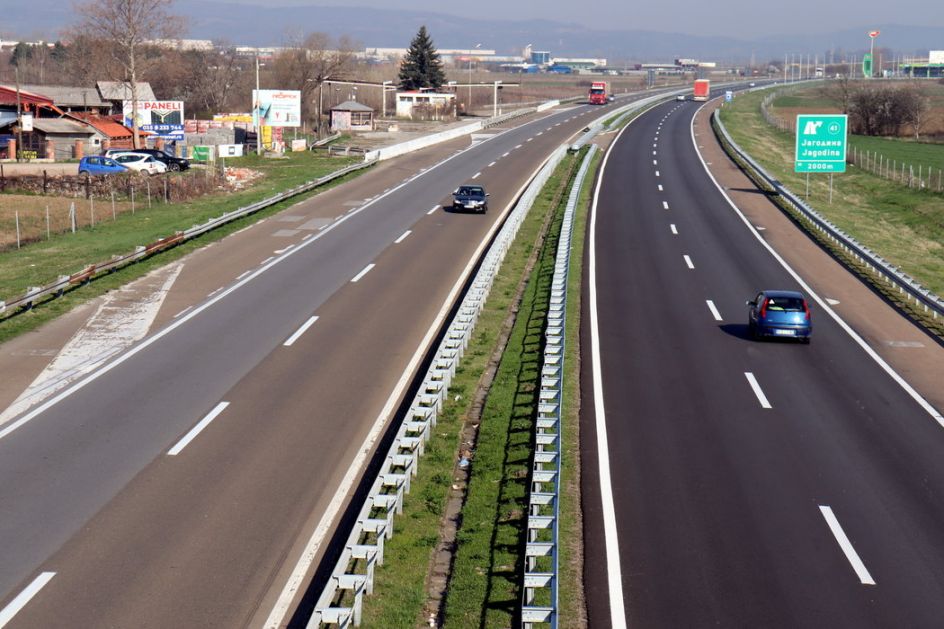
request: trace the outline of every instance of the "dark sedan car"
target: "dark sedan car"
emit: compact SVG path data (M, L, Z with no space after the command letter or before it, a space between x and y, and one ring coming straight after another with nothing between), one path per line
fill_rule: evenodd
M483 187L478 185L462 185L453 194L453 211L469 210L483 213L487 212L488 206L487 199L488 195Z
M809 343L812 331L812 323L810 309L803 294L795 291L775 290L766 290L758 293L754 299L747 302L749 309L749 318L748 325L750 333L753 338L773 337L798 339L805 343Z

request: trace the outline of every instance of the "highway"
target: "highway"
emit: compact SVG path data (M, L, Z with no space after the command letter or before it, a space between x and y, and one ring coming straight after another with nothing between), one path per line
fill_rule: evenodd
M411 376L477 253L508 205L549 153L608 108L580 105L532 117L523 124L495 129L489 139L469 145L469 139L430 151L440 159L390 181L397 169L372 173L290 209L295 216L324 216L322 227L263 260L249 247L254 230L214 245L213 278L203 278L205 285L223 284L174 315L162 314L162 327L72 387L0 429L0 627L163 626L259 626L268 619L283 623L292 609L281 593L293 575L309 577L325 547L310 565L299 562L302 549L323 522L333 526ZM484 216L445 212L441 206L459 184L473 180L490 190L490 212ZM195 281L201 272L184 269L179 282Z
M617 138L608 155L591 226L582 335L582 449L589 626L678 627L938 627L944 612L944 430L937 419L892 377L815 301L813 343L755 342L747 336L745 302L763 288L805 289L770 252L714 185L695 149L691 121L700 104L670 102L637 119Z

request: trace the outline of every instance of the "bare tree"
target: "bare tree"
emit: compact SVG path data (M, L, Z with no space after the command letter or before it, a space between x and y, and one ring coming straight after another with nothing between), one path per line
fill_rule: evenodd
M121 79L127 82L130 87L132 105L133 147L139 148L139 134L137 114L138 94L138 79L145 64L143 50L151 39L171 39L179 36L183 29L182 19L168 13L173 0L92 0L73 7L81 18L77 32L108 42L113 57L122 73Z
M244 94L248 100L250 72L241 63L234 47L223 44L218 44L219 51L189 51L185 56L185 66L189 71L184 83L187 89L190 108L208 113L219 113L228 110L233 93Z
M924 127L927 123L931 109L929 99L921 90L917 85L912 85L901 90L901 100L902 122L907 125L911 126L916 141L920 140L920 134Z
M279 88L299 90L301 92L303 109L310 112L309 106L316 89L321 90L325 82L339 77L353 66L355 45L348 37L344 36L335 41L327 33L313 32L299 40L275 57L273 74ZM320 97L317 112L317 125L320 133L322 115Z

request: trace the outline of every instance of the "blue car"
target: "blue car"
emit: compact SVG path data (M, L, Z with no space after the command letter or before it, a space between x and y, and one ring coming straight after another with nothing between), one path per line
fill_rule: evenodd
M812 331L811 313L807 301L802 293L796 291L774 290L760 291L753 300L747 302L749 309L748 329L753 339L769 337L796 339L809 344Z
M86 174L93 175L106 175L120 173L128 173L129 169L111 158L104 156L87 156L80 160L78 171L80 175Z

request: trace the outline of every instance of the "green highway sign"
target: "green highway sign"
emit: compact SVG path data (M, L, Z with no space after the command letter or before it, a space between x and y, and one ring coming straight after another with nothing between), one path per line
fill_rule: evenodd
M844 173L846 168L847 130L847 115L812 114L814 115L797 115L796 135L795 172L802 173Z

